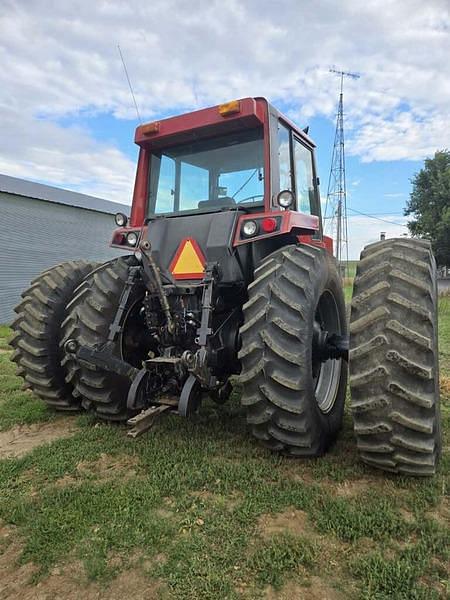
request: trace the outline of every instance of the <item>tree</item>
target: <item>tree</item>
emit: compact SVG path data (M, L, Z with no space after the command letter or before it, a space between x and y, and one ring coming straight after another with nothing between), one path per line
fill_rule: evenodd
M412 180L413 189L404 214L413 216L413 220L408 222L408 228L413 236L427 238L432 242L437 264L450 266L450 151L446 150L436 151L433 158L426 159L423 168L416 174Z

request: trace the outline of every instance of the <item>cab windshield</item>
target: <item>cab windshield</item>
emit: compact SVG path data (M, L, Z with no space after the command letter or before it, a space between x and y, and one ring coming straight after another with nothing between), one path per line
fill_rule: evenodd
M240 205L248 206L261 205L264 199L263 132L260 128L227 134L217 138L201 140L153 152L151 156L150 169L149 202L149 215L178 213L187 211L204 212L229 208L235 208Z

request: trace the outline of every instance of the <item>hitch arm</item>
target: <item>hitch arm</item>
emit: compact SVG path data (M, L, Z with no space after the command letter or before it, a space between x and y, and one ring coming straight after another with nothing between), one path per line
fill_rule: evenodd
M174 320L171 313L169 304L163 286L159 269L154 260L151 251L151 243L147 240L143 240L140 244L139 248L146 259L151 271L151 275L147 274L147 276L154 287L166 319L168 331L173 334L175 328ZM144 272L147 272L146 264L144 261Z
M102 349L91 348L79 345L77 341L73 339L69 339L64 345L64 350L69 354L75 355L78 361L89 366L93 365L107 371L116 373L121 376L131 379L134 379L139 370L128 363L112 355L108 350Z

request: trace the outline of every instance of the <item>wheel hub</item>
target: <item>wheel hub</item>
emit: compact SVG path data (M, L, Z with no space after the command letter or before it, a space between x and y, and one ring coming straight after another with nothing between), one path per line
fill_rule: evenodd
M348 361L349 341L349 335L331 334L322 328L319 322L315 319L313 327L313 343L312 341L313 362L325 362L330 359L343 359Z

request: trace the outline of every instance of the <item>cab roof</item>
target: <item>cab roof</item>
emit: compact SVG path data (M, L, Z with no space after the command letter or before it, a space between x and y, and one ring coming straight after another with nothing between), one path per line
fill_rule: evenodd
M210 137L244 129L255 127L268 126L270 117L282 120L310 145L314 147L314 143L304 131L293 123L263 97L248 97L226 103L163 119L138 126L135 135L135 141L138 146L156 148L191 141L200 137Z

